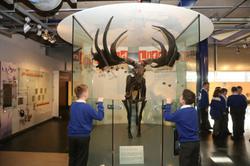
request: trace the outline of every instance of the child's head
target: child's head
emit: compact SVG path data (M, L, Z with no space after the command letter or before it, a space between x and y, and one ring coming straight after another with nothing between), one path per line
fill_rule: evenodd
M195 101L195 94L191 91L187 89L184 89L181 97L180 98L180 104L183 105L192 105Z
M79 99L82 98L83 99L87 99L89 94L88 93L88 86L84 84L80 84L82 85L79 85L74 89L76 97Z
M227 94L228 90L226 88L222 88L221 90L221 94L225 96L227 96Z
M241 94L242 94L243 88L241 86L237 86L238 93Z
M219 97L221 94L221 88L215 88L215 90L213 94L213 97Z
M203 84L203 88L207 90L209 90L209 84L210 86L209 82L205 81Z
M233 93L238 93L238 91L237 87L232 87L231 90L232 93L235 94Z

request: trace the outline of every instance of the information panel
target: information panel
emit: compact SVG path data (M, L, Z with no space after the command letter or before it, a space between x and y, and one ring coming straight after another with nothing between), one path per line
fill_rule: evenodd
M144 147L142 146L120 146L120 164L144 164Z

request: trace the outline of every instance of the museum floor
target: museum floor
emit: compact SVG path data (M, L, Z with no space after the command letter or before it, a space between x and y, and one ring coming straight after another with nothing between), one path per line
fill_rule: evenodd
M60 120L50 120L50 121L31 129L23 133L4 143L0 144L0 166L38 166L42 165L51 166L67 166L67 143L66 130L67 122ZM250 143L248 140L250 137L250 133L248 129L244 140L235 143L228 137L226 140L214 141L210 133L202 135L201 147L202 165L205 166L226 165L245 166L250 165ZM160 165L161 153L161 127L156 125L143 125L142 138L136 138L132 141L128 141L126 138L126 125L117 125L114 130L116 134L115 141L115 152L118 152L118 145L133 145L135 144L144 145L146 166L155 166ZM111 161L111 125L102 126L96 127L92 136L90 158L90 166L99 166L101 160L108 166ZM166 126L165 131L164 140L166 140L164 146L164 164L170 166L178 165L178 158L173 156L173 143L172 129ZM118 163L118 153L115 154L115 163ZM150 160L159 161L158 163L151 163Z

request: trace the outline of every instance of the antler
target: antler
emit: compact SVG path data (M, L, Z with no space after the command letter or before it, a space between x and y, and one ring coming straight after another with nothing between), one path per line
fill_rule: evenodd
M177 50L177 48L174 36L166 29L164 27L158 26L154 26L153 24L153 27L159 29L164 35L167 39L168 40L169 50L167 51L163 43L158 40L154 38L152 38L155 42L159 44L161 48L161 57L160 57L156 59L150 59L145 61L146 64L151 63L151 67L157 68L165 65L172 67L174 64L177 59L178 61L179 56L180 56ZM153 67L152 63L156 63L155 67L154 65Z
M108 22L108 23L105 28L103 36L103 49L100 49L99 45L98 47L98 40L99 30L98 28L95 36L95 40L94 43L97 53L94 53L93 50L91 52L93 56L93 59L99 62L98 68L102 69L107 66L112 66L120 64L124 62L125 62L125 60L119 57L116 52L116 46L121 37L127 32L127 30L121 33L111 45L110 51L107 43L108 30L109 31L111 23L113 19L113 15Z

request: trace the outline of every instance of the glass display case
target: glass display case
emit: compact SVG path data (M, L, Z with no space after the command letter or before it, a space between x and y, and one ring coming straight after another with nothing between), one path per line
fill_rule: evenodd
M119 68L110 69L103 71L96 69L95 64L92 59L91 50L93 39L75 17L73 17L72 41L73 45L72 51L73 88L82 83L89 85L90 98L87 102L96 107L96 99L100 96L104 97L105 113L105 117L103 121L96 121L91 137L89 160L89 166L100 165L111 166L118 166L126 164L133 166L141 165L146 166L155 166L178 165L178 156L174 156L174 124L163 121L162 110L164 103L164 99L168 97L175 99L174 106L175 108L179 107L178 101L183 89L187 88L186 72L192 70L196 71L196 59L197 45L200 40L199 21L199 14L197 16L183 32L176 37L176 41L181 57L175 64L173 68L165 68L153 69L147 68L145 75L147 90L147 102L142 115L141 136L137 137L136 111L132 111L132 115L131 126L133 138L129 140L127 131L128 127L127 112L122 101L124 99L126 82L126 78L129 73L129 69L126 64L120 65ZM74 93L72 98L75 99Z

